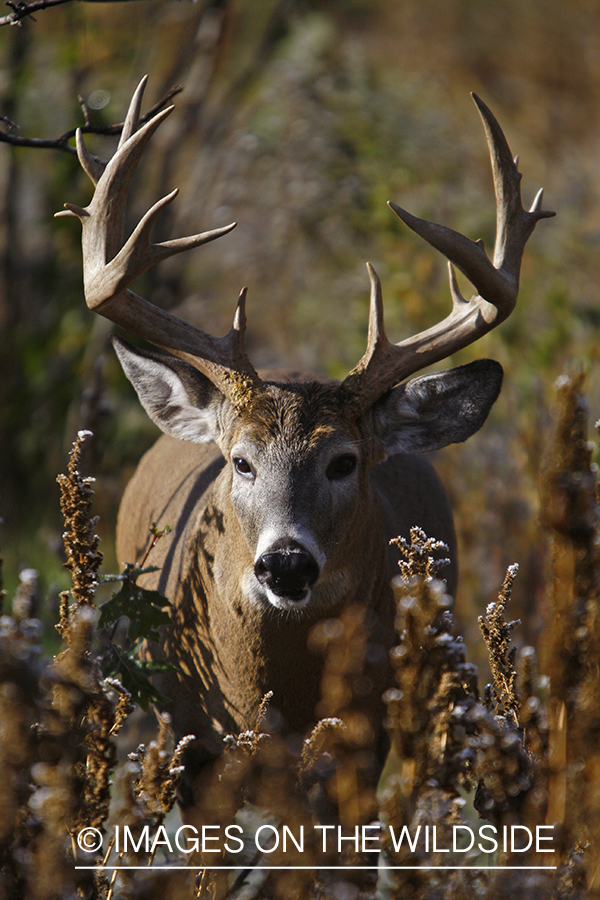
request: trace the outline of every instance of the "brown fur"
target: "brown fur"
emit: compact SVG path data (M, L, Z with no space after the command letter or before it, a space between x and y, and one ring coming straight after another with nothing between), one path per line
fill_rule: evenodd
M175 701L170 705L176 737L193 732L198 738L191 768L197 770L221 753L223 734L253 728L261 699L268 690L275 692L272 703L290 731L303 733L315 723L315 709L320 693L322 659L307 650L307 637L318 618L334 616L353 602L371 608L375 614L372 639L381 645L381 664L373 670L374 697L380 697L387 681L387 653L393 633L393 607L390 580L394 572L394 551L385 551L388 540L418 524L430 535L447 541L455 559L455 541L450 507L436 474L423 457L398 454L373 466L373 460L384 455L370 428L370 417L350 423L342 394L331 385L314 383L270 386L253 407L235 415L228 407L222 415L229 416L229 447L243 434L272 449L275 457L302 459L341 429L361 446L360 500L354 522L344 523L346 540L337 545L330 564L348 572L348 587L330 607L296 614L249 604L240 589L240 572L254 566L230 498L232 470L214 444L198 445L163 436L142 460L127 489L120 509L117 538L119 560L140 560L148 544L150 522L172 526L173 533L159 542L149 561L161 567L160 572L145 576L145 584L159 589L173 602L173 627L164 630L162 652L177 668L161 680L161 689ZM450 590L456 586L455 566L449 574Z

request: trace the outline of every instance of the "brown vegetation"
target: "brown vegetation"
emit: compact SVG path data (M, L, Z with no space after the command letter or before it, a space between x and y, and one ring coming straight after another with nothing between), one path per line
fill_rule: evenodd
M598 578L599 509L581 373L560 380L558 422L544 478L544 518L550 533L552 565L546 592L549 614L544 634L541 679L533 648L512 649L510 636L519 623L504 618L517 568L510 568L497 601L490 604L479 623L489 652L492 681L480 698L475 667L468 662L466 645L454 632L450 600L430 555L437 544L417 529L399 542L404 558L395 582L397 643L391 653L396 682L385 694L391 751L378 802L362 775L369 758L372 728L353 701L361 690L361 667L368 649L359 614L352 608L338 621L321 622L311 640L326 657L320 713L325 717L298 749L270 722L267 696L253 732L227 736L219 775L206 790L202 808L208 822L223 828L242 821L246 841L260 826L308 835L301 853L296 847L246 850L236 872L214 869L240 860L231 852L169 856L170 870L156 870L157 852L143 840L145 825L154 836L173 807L185 742L168 752L168 718L159 714L158 736L119 765L115 737L131 708L128 693L116 679L104 679L95 635L98 613L94 599L99 556L91 511L90 479L82 478L78 467L84 434L75 442L67 476L60 476L67 560L74 581L70 599L64 595L59 628L65 647L52 662L39 654L40 627L31 610L34 579L26 572L9 614L1 618L0 718L0 897L48 900L160 896L178 898L374 898L374 858L348 840L340 854L333 838L324 849L317 822L339 825L349 837L357 824L371 823L368 835L379 835L387 867L379 876L378 897L447 898L471 893L486 900L516 891L542 898L600 897L600 770L597 747L600 724ZM446 855L441 848L452 846L453 827L477 829L476 814L503 834L504 828L552 825L551 853L513 851ZM77 848L77 834L93 826L107 837L103 853L89 854ZM395 846L404 826L411 838L436 826L436 845ZM114 844L116 824L129 827L138 849ZM77 870L75 865L144 866L147 871L114 868ZM190 873L173 868L184 863L198 868ZM463 866L449 871L425 866ZM337 865L372 867L330 870ZM264 866L288 866L274 872Z

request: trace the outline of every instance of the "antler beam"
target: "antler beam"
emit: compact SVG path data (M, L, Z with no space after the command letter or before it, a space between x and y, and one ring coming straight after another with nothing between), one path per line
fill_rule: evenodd
M144 77L132 98L117 151L106 165L87 152L81 133L77 133L77 147L80 163L94 184L95 190L91 203L85 209L68 203L56 216L74 216L81 221L84 268L84 289L88 308L106 317L124 329L185 360L204 373L222 392L239 405L239 383L257 387L262 383L244 351L243 336L246 322L245 311L246 288L240 293L233 325L228 334L220 338L208 334L150 303L129 289L132 282L159 261L216 239L230 232L236 223L207 232L160 243L153 243L150 238L152 227L158 215L177 195L177 189L155 203L141 220L129 238L124 242L126 202L131 179L153 134L172 111L172 106L160 111L140 128L139 119L142 97L148 78Z
M520 188L521 174L517 168L518 159L513 160L507 141L496 119L480 98L472 94L483 122L490 153L497 206L497 227L493 262L487 257L482 241L474 241L447 227L418 218L390 201L389 206L411 229L448 258L453 310L443 321L420 333L396 344L391 344L385 335L383 323L383 310L379 280L372 266L368 265L371 282L371 305L367 351L345 380L343 385L357 396L362 409L366 409L395 384L419 370L443 359L472 343L506 319L515 307L518 292L521 261L525 245L539 220L556 214L541 208L543 190L539 191L530 210L526 211L522 205ZM477 292L468 302L459 292L453 266L457 267L473 284Z

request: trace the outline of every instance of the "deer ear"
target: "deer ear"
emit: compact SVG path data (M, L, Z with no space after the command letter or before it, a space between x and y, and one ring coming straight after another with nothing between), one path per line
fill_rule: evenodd
M192 366L175 357L140 350L122 339L113 335L111 339L125 374L135 389L142 405L150 417L163 432L178 439L201 443L217 441L219 436L218 419L218 409L225 399L209 380Z
M502 367L496 361L483 359L443 372L419 377L398 386L385 395L374 407L375 429L388 453L403 452L423 452L438 449L452 443L465 441L482 426L500 391L503 375Z

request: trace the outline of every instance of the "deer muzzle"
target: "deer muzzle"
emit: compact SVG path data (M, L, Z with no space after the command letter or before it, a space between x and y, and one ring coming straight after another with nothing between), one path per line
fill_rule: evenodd
M260 584L269 589L278 596L290 600L301 601L318 578L320 571L319 565L310 552L296 542L291 542L278 546L274 546L260 556L255 564L254 571L256 577Z

